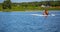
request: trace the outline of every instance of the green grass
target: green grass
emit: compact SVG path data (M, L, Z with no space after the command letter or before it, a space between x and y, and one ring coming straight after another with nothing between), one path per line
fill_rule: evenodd
M18 11L36 11L37 10L38 11L46 9L46 8L38 7L32 6L26 6L28 7L22 6L12 6L12 9L2 9L2 6L0 6L0 11L5 11L3 12L7 11L6 12ZM60 8L56 8L58 7L54 8L47 8L48 10L60 10Z

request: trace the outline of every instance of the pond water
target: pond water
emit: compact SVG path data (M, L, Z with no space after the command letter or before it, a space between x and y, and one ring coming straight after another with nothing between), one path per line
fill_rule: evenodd
M37 16L37 15L35 15L35 14L38 14L38 15L42 14L43 12L0 12L0 32L60 32L60 11L49 11L49 15L54 14L54 16L47 16L47 17L44 17L44 16ZM34 14L34 15L33 15Z

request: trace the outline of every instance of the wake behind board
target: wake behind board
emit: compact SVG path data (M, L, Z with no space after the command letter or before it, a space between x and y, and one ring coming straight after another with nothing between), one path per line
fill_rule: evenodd
M55 16L55 14L46 15L40 14L32 14L30 15L37 16Z

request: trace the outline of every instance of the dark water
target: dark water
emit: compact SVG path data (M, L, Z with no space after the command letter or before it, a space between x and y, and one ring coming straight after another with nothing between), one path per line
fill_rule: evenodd
M59 16L60 12L60 11L54 11L56 12L50 11L49 14L55 14L55 16L48 16L47 18L43 16L35 16L30 14L42 14L42 12L0 12L0 32L60 32L60 14Z

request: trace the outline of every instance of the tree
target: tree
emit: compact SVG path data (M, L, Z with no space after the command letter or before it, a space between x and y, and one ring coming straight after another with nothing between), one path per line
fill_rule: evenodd
M5 0L2 5L3 10L4 9L8 9L7 8L11 9L11 1L9 0Z

